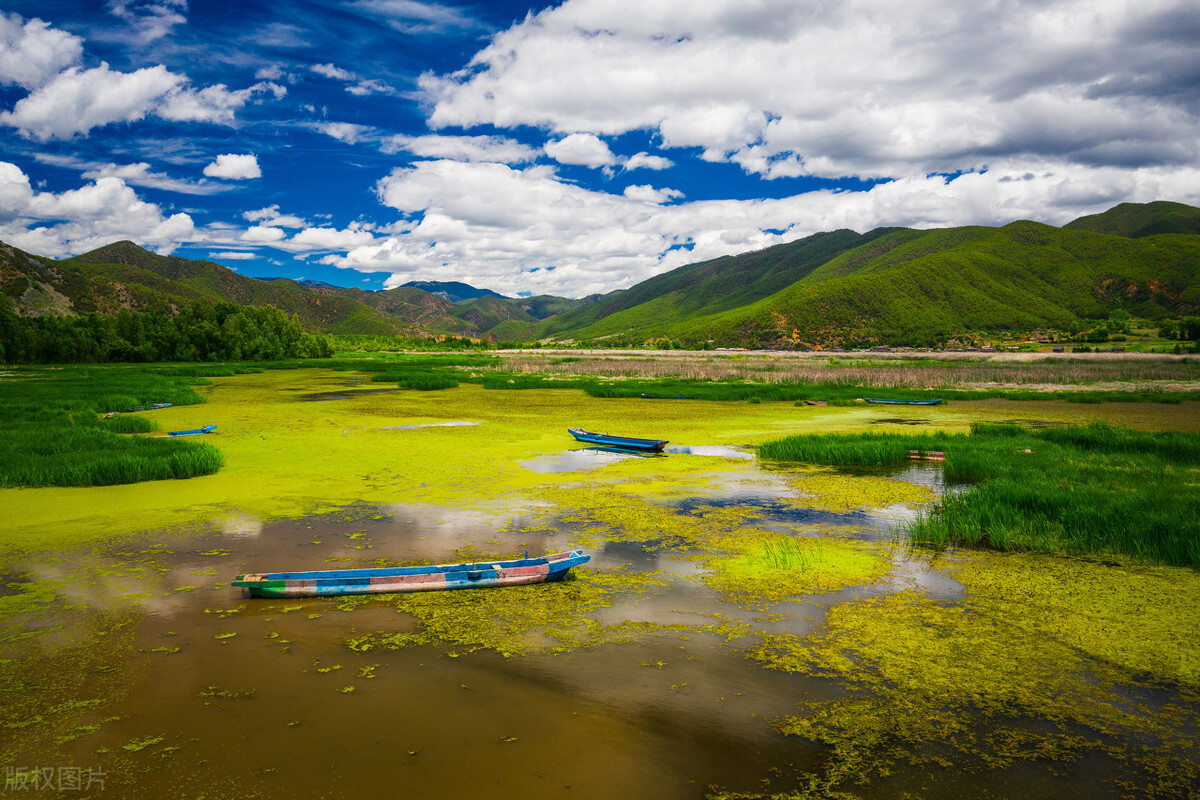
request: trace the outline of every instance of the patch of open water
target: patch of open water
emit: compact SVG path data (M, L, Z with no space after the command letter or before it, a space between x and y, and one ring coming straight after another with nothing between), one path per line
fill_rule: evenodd
M343 611L337 599L255 600L226 585L232 575L255 568L303 569L362 566L371 558L449 560L449 553L522 549L534 554L566 548L567 529L497 539L497 528L518 529L532 520L433 508L355 506L319 516L266 523L234 514L216 520L208 534L164 531L67 563L47 558L28 562L28 573L57 587L64 602L79 610L55 616L59 630L33 640L39 650L67 649L87 641L87 617L99 614L135 619L132 647L115 667L132 681L130 693L93 715L101 729L66 748L76 763L101 766L115 754L134 765L130 774L111 772L107 788L115 796L186 796L233 791L281 796L449 796L552 797L638 796L699 798L711 783L746 790L769 784L781 792L799 785L789 765L819 762L822 752L814 745L772 734L766 719L787 712L804 693L838 694L836 685L754 668L722 639L710 634L660 630L633 643L506 659L487 650L450 658L445 648L423 646L387 652L354 652L345 641L364 632L412 630L415 620L380 601ZM597 621L703 626L735 611L695 580L696 567L685 559L613 546L598 549L587 569L660 572L672 577L665 589L631 596L597 614ZM158 736L163 740L133 755L122 752L126 745ZM0 658L29 654L11 643L0 648ZM809 630L814 621L802 619L792 630Z

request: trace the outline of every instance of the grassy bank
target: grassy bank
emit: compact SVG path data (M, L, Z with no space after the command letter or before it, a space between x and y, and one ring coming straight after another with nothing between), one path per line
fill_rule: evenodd
M0 438L0 487L95 486L198 476L216 472L223 462L220 451L209 443L153 437L130 436L159 430L151 411L145 416L131 416L123 413L159 402L185 406L204 402L192 386L209 383L206 378L187 374L197 369L163 369L105 366L50 369L11 369L0 380L0 425L6 434ZM119 415L104 419L105 414L116 411Z
M1200 434L1143 432L1099 424L1030 430L1014 425L976 424L969 435L934 434L918 435L854 434L791 437L761 445L758 455L768 460L809 462L841 466L901 464L912 450L944 452L946 480L976 484L970 491L944 496L942 503L907 526L904 533L912 543L936 547L955 545L991 547L999 550L1130 556L1145 561L1200 569Z

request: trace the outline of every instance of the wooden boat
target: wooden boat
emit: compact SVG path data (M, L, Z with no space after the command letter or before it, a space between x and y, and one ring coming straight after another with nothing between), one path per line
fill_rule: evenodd
M907 405L912 405L929 406L941 404L943 399L917 400L889 399L880 398L864 398L867 403L878 404Z
M573 567L587 562L591 557L580 550L517 560L394 568L378 568L237 575L230 585L246 588L252 597L302 597L443 590L524 585L559 580L565 577Z
M198 429L175 431L169 431L167 435L172 437L198 435L211 433L218 426L214 424L210 424Z
M657 440L628 437L589 432L578 428L568 428L569 432L576 440L587 443L626 450L632 450L642 452L661 452L668 443L668 440Z
M817 400L805 400L804 403L811 406L824 406L828 404L827 401Z

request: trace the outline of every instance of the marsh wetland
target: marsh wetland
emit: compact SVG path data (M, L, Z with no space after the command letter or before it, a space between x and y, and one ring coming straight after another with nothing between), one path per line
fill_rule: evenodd
M103 780L86 791L56 786L63 796L160 797L553 797L1192 797L1200 780L1200 571L1105 545L1091 553L1048 523L1011 542L942 540L915 545L904 532L973 490L970 460L953 467L954 447L982 429L1083 467L1093 459L1038 433L1102 422L1163 464L1115 460L1107 468L1141 482L1139 469L1171 473L1155 503L1179 515L1193 508L1200 473L1190 448L1200 427L1194 365L1171 363L1118 380L1170 381L1171 402L1080 402L980 397L934 407L808 406L764 395L738 401L617 396L547 382L521 389L518 380L547 378L531 365L500 376L470 363L451 381L426 364L422 377L379 382L352 364L199 377L188 384L204 401L116 417L151 419L123 436L217 424L204 443L219 452L219 468L197 477L112 485L0 489L0 751L11 790L38 770L76 768ZM249 599L227 584L237 573L492 559L584 547L593 557L567 582L504 589L283 601ZM831 434L944 437L949 464L767 460L760 444ZM569 426L672 440L666 455L653 457L582 449L566 433ZM54 378L47 370L8 372L0 383L8 399L34 396L17 386ZM1184 434L1166 453L1138 434ZM1095 476L1062 472L1063 490ZM616 384L661 377L608 375ZM79 381L103 384L104 367ZM1186 543L1164 550L1190 558Z

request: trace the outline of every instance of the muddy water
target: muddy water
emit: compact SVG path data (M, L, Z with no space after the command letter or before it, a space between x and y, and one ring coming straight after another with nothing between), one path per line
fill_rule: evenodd
M106 767L106 796L186 796L207 791L307 797L393 796L608 797L700 797L709 784L745 789L793 788L796 763L820 761L819 748L772 734L766 722L815 688L793 676L754 668L718 636L663 631L628 644L509 659L485 650L461 655L436 646L358 654L344 642L361 632L412 630L415 620L380 602L341 611L339 599L256 600L224 584L233 574L270 565L291 569L363 566L370 558L413 559L495 547L495 529L486 518L439 509L413 510L358 506L319 516L264 524L232 517L220 531L155 533L67 565L34 558L21 565L25 574L54 584L76 611L42 618L39 625L61 627L34 640L47 657L85 637L88 616L122 617L134 633L115 668L129 679L125 696L84 720L111 719L65 752L72 763ZM605 610L600 619L648 621L655 624L704 623L727 603L686 578L695 567L636 548L599 548L588 568L663 571L679 579L658 595ZM556 547L559 533L526 537L514 546L536 554ZM24 751L15 764L41 765L46 756ZM545 586L508 590L514 603ZM134 753L124 747L158 737L162 739ZM800 618L790 629L805 630L813 621ZM27 645L5 647L7 657L18 655Z

